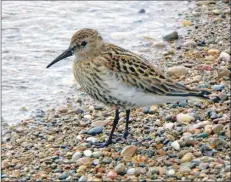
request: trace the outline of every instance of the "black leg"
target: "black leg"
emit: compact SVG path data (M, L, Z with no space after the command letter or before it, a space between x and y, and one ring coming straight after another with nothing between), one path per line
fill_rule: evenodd
M113 126L110 134L108 140L104 143L98 145L98 147L104 147L110 145L112 143L112 139L114 131L118 123L119 119L119 111L117 108L115 115L114 121L113 122Z
M124 137L126 140L129 133L128 130L128 123L129 125L128 121L129 123L130 110L126 110L126 122L125 129L123 137Z

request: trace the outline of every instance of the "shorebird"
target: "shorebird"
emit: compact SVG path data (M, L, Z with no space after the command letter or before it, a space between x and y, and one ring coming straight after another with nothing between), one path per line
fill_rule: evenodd
M209 92L195 89L191 89L166 77L163 72L142 57L132 52L115 45L109 43L105 43L99 32L93 29L86 28L77 31L72 37L69 48L48 65L47 68L48 68L59 61L72 55L76 56L73 62L73 73L76 80L91 97L115 108L115 116L111 132L106 142L97 144L97 146L102 147L107 146L112 143L113 134L119 120L119 111L124 110L126 111L126 119L125 130L123 136L126 139L128 135L128 126L130 111L130 109L146 106L175 102L197 97L203 99L207 99Z

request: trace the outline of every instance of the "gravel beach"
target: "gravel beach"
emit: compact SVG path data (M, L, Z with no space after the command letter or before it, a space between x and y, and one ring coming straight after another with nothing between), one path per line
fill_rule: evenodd
M130 133L126 142L121 138L125 127L125 113L121 111L119 125L115 133L116 143L101 149L94 147L94 143L99 141L103 142L109 135L113 123L114 110L92 99L77 86L75 95L67 95L66 102L62 107L52 108L48 110L42 110L38 109L32 113L31 117L15 125L9 125L3 121L2 126L1 153L1 181L141 181L230 181L230 71L231 67L230 50L230 1L224 0L222 1L197 1L195 7L182 16L181 29L187 32L183 37L178 30L163 37L163 41L158 42L146 37L149 47L146 48L159 50L162 55L158 61L162 69L173 79L192 88L200 88L211 92L211 102L205 101L184 101L177 103L147 107L132 110L129 128ZM140 11L145 13L145 9Z

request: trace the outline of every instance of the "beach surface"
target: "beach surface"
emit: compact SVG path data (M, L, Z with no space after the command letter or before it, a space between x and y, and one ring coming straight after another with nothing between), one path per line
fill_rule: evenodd
M211 92L210 101L187 101L135 109L131 111L131 117L129 127L129 135L127 140L120 139L116 143L104 148L95 148L94 143L99 141L103 142L109 135L113 123L114 110L92 99L85 93L81 89L77 83L73 82L70 90L64 92L62 102L52 100L54 104L48 107L34 109L30 116L13 125L6 121L2 120L1 159L1 181L119 181L230 181L230 70L231 66L230 53L230 1L202 1L196 2L181 15L177 17L177 26L163 32L158 39L152 34L148 34L148 30L135 42L141 46L135 48L135 46L127 47L143 56L147 56L152 64L157 64L160 68L167 75L176 81L186 85L191 88L199 88ZM114 138L121 138L125 127L125 113L121 111L119 125L115 132ZM118 33L114 36L118 38L114 43L120 42L122 36L124 41L129 40L130 34ZM142 10L136 12L138 17L148 13L151 10L147 7ZM48 70L54 74L58 71L60 77L62 65L53 70ZM66 68L71 72L71 68Z

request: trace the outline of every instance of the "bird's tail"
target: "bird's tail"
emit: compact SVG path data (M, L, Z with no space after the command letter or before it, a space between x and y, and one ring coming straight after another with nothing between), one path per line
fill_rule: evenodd
M167 95L172 96L188 97L191 100L208 100L210 99L209 96L211 93L205 90L200 91L196 90L191 90L187 93L172 93Z
M189 94L189 99L192 100L210 100L209 95L212 93L205 90L203 90L198 93L192 93L194 92L190 93Z

